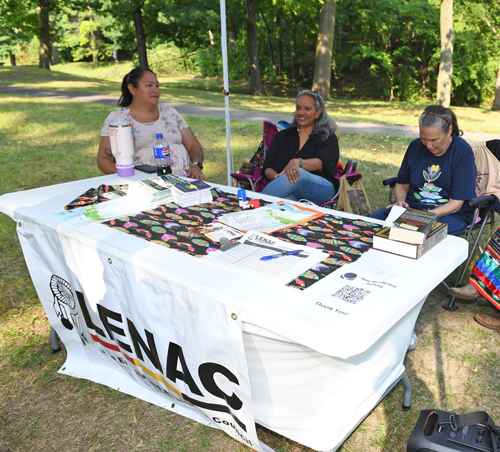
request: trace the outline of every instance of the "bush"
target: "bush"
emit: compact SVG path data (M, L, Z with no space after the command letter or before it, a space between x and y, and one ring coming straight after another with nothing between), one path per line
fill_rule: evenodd
M150 68L155 72L159 74L163 74L171 76L177 76L199 72L198 66L194 57L192 56L187 56L184 51L172 44L160 44L148 50L148 60Z
M228 70L229 78L235 80L243 80L248 79L249 73L249 61L247 41L245 36L240 36L236 41L234 46L231 52L228 51ZM222 53L221 46L211 46L207 51L196 53L195 58L201 75L205 76L223 78Z

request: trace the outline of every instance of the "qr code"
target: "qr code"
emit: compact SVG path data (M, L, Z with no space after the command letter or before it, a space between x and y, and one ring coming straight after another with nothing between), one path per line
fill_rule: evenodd
M334 297L342 300L348 303L356 304L363 300L365 297L371 293L370 291L348 285L347 285L342 288L333 294L331 295Z

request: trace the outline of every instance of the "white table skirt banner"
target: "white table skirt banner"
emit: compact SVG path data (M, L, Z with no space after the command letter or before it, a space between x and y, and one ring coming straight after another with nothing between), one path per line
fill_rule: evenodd
M103 384L224 431L233 438L258 451L269 449L257 439L247 365L245 355L240 317L237 311L207 297L199 298L172 283L125 263L118 258L105 256L96 249L48 228L29 222L26 218L18 222L18 234L32 279L50 322L67 348L67 360L59 372Z
M255 450L270 450L257 439L254 422L319 451L335 450L395 383L404 371L403 361L417 316L428 293L465 259L468 245L463 239L449 237L417 261L373 250L301 291L230 268L221 271L219 266L183 253L154 244L102 225L75 227L52 214L90 187L123 182L115 175L0 196L0 211L16 220L18 233L30 274L49 319L67 348L67 360L61 372L104 384L221 430Z

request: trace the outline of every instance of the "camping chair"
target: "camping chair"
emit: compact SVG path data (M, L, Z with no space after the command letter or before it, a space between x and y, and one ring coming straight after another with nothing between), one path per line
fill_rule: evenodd
M496 211L500 213L500 163L495 156L489 149L492 146L500 144L500 140L493 140L486 143L482 142L469 142L472 148L474 153L476 164L476 191L477 197L466 201L474 210L473 220L470 226L465 229L462 234L469 244L469 252L466 261L458 268L457 275L454 287L460 287L471 262L478 248L482 252L479 243L485 229L486 225L490 224L490 237L496 231L494 215ZM394 203L394 190L397 178L393 177L384 180L382 184L389 187L389 204ZM454 297L451 297L450 301L442 305L443 309L454 311L459 308L454 302ZM443 284L449 289L449 287L443 280Z
M254 155L250 160L250 165L244 165L248 168L254 168L247 173L239 172L231 173L231 177L235 180L238 188L249 189L255 192L260 192L264 189L268 182L265 178L262 171L262 167L264 163L267 152L274 138L278 132L289 128L289 123L285 121L281 121L275 124L268 121L264 121L263 126L263 139Z
M262 192L268 182L263 173L262 169L267 152L274 138L280 130L288 129L291 126L285 121L281 121L276 124L266 121L263 122L263 139L258 149L250 161L253 165L253 170L251 174L247 174L242 172L232 173L231 176L236 182L237 188L249 189L255 192ZM337 167L337 173L335 178L338 183L336 187L337 191L334 197L330 200L322 204L321 207L325 207L333 209L336 205L339 190L340 178L345 172L344 167L339 159ZM353 172L345 174L347 181L351 184L362 178L362 174Z

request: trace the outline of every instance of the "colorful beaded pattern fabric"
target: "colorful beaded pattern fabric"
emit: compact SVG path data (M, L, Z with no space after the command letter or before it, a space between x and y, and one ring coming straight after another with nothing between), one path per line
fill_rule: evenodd
M341 266L355 261L366 251L372 247L373 235L383 227L381 225L360 220L353 220L328 214L314 220L271 234L279 238L302 245L320 249L330 255L319 264L300 275L292 281L288 285L298 289L304 289L326 276Z
M240 211L237 195L226 193L215 187L212 191L214 201L210 203L184 208L173 203L159 206L154 209L103 223L108 226L163 246L185 252L196 257L201 257L220 248L219 244L211 242L202 235L195 233L198 227L211 223L221 214ZM321 249L330 256L293 280L288 285L300 290L310 286L343 265L353 262L372 246L372 238L374 233L381 229L380 225L360 220L353 220L333 215L327 214L319 218L272 234L281 239L299 244ZM98 195L110 191L117 190L121 186L102 186L97 189L92 189L68 205L69 209L101 201ZM76 204L87 201L87 204Z
M102 202L108 201L109 199L102 196L103 194L112 192L128 186L126 185L107 185L103 184L97 188L92 188L88 190L83 194L74 200L64 207L65 210L71 210L77 208Z

